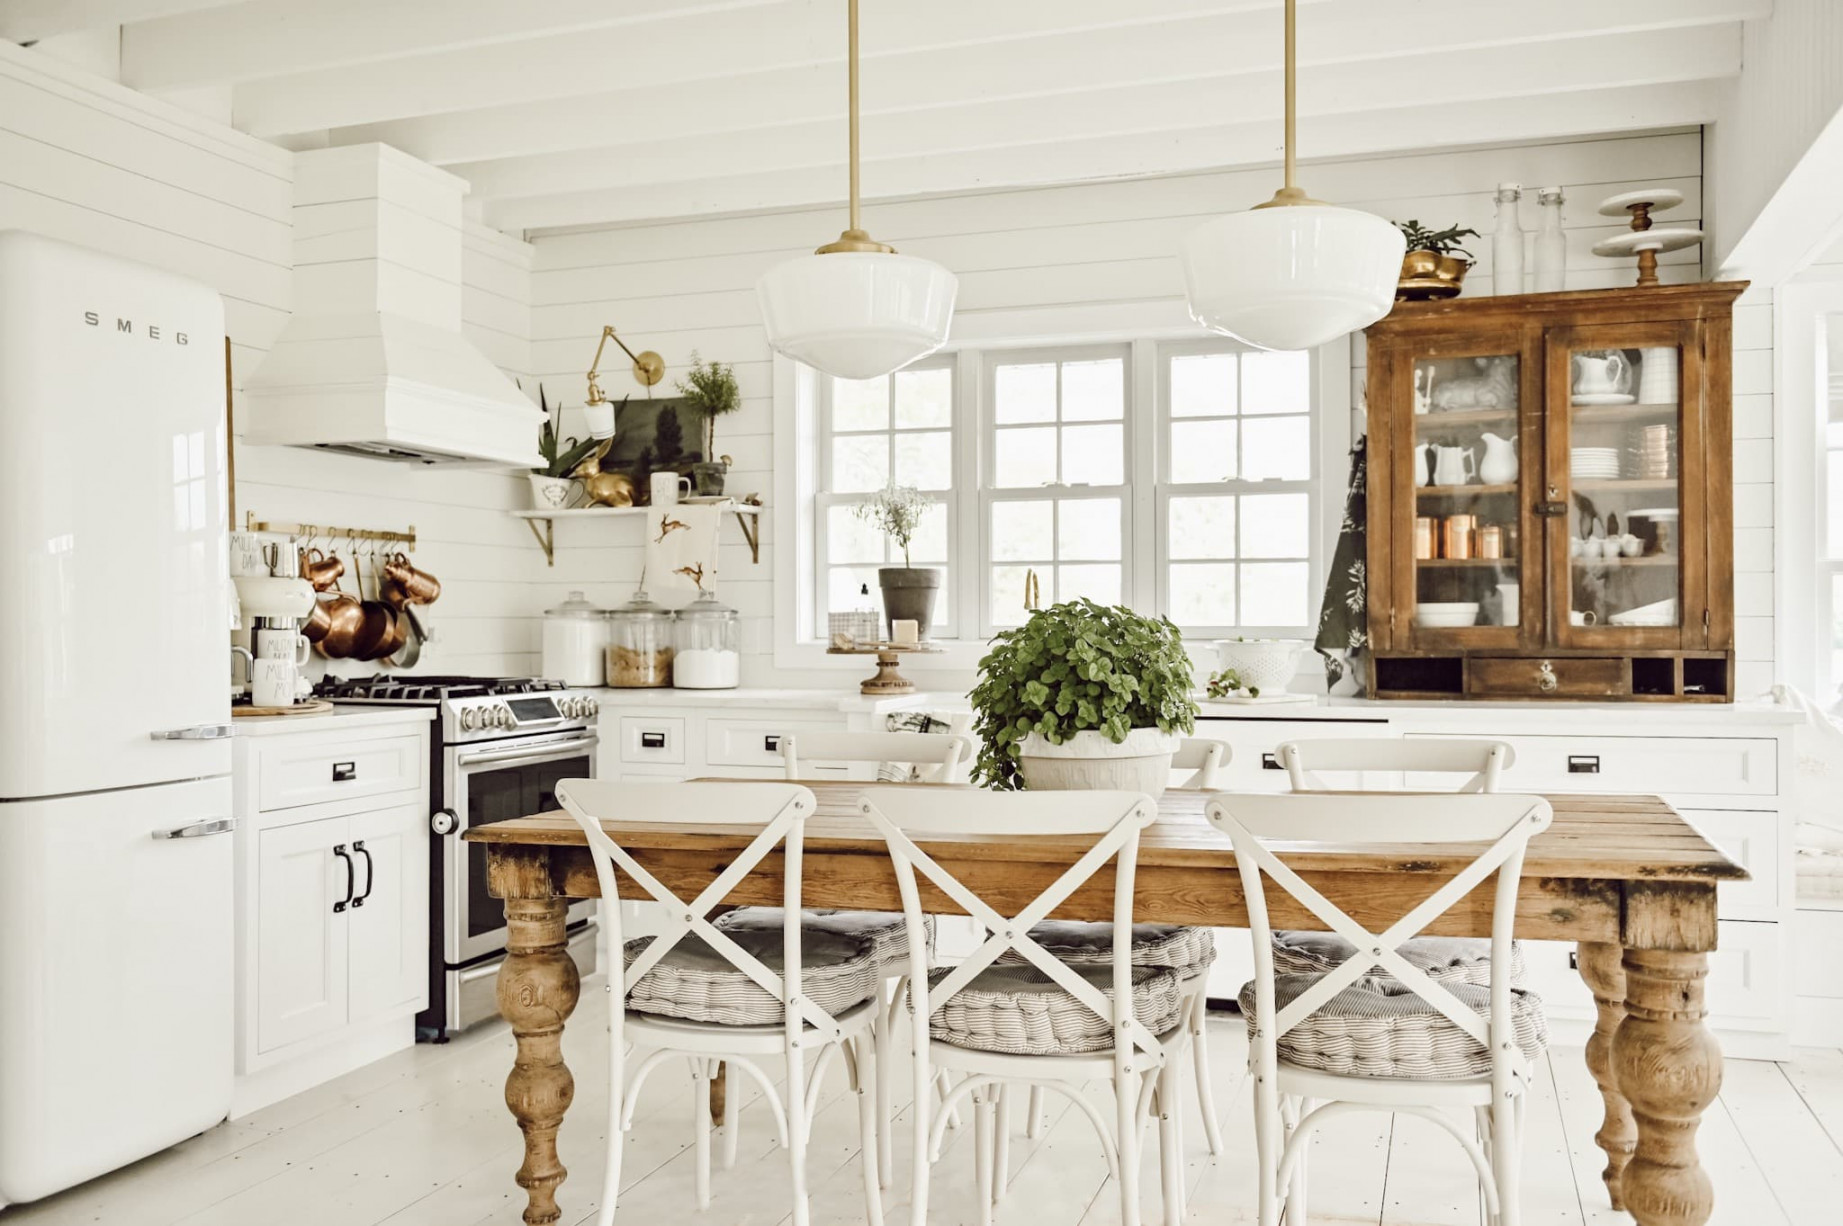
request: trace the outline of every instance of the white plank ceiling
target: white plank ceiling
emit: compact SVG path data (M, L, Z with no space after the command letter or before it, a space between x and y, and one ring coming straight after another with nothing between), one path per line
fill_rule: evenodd
M177 100L226 99L235 127L294 148L383 140L469 179L482 218L514 234L676 216L809 206L843 199L845 184L845 0L244 0L3 0L0 37L21 41L119 25L122 81ZM1281 2L1270 0L866 0L863 16L864 192L873 199L1274 163L1281 147ZM1314 159L1688 127L1708 122L1741 61L1741 21L1770 15L1772 0L1675 0L1662 6L1580 0L1303 0L1301 19L1301 156Z

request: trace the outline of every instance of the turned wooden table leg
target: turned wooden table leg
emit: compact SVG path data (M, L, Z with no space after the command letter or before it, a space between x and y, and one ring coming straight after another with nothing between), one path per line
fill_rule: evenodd
M1625 979L1622 963L1624 950L1616 944L1583 942L1578 945L1578 968L1594 997L1597 1013L1595 1028L1586 1045L1586 1062L1599 1088L1604 1104L1604 1120L1594 1139L1608 1158L1602 1174L1613 1210L1624 1210L1622 1176L1635 1148L1636 1128L1629 1104L1615 1082L1612 1067L1612 1046L1614 1035L1625 1014Z
M1712 1186L1695 1150L1700 1117L1717 1096L1723 1076L1719 1044L1704 1025L1707 953L1715 944L1715 892L1712 884L1673 885L1650 885L1628 889L1624 956L1625 1014L1614 1035L1610 1061L1615 1084L1630 1105L1637 1132L1636 1148L1621 1180L1625 1206L1640 1226L1703 1226L1713 1214Z
M573 1097L574 1081L560 1051L564 1024L579 1000L579 972L566 947L567 900L560 898L533 899L510 897L505 900L509 953L498 974L496 990L499 1011L509 1022L518 1047L513 1068L506 1081L505 1100L525 1137L525 1156L515 1178L529 1197L522 1219L529 1226L548 1226L561 1218L555 1193L568 1174L557 1155L557 1133Z

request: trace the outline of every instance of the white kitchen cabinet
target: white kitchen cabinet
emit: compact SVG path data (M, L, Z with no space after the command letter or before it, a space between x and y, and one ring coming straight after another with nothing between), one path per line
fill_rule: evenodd
M339 716L245 736L240 724L234 754L233 801L237 825L238 1036L235 1117L414 1044L414 1015L427 1001L429 965L429 832L427 712L406 712L402 721L380 725L376 715L342 729Z

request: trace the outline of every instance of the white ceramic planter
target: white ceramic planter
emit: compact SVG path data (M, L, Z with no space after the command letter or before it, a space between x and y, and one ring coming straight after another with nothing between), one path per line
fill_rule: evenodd
M1131 730L1124 741L1117 744L1098 731L1080 731L1059 745L1033 732L1022 743L1019 761L1021 773L1029 790L1121 790L1142 792L1157 798L1168 786L1172 758L1181 743L1180 736L1149 727Z
M534 473L529 475L532 492L533 508L537 510L554 510L563 509L569 501L574 480L567 477L553 477Z

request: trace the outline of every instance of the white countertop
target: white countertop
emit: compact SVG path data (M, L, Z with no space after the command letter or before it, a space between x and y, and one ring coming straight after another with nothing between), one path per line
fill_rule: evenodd
M964 705L965 698L921 692L897 696L869 696L859 693L856 688L804 689L743 687L705 690L662 688L597 688L592 691L604 711L691 708L721 708L755 710L812 710L871 714L934 707L938 700L950 699Z
M342 731L378 725L427 723L433 721L436 711L434 707L383 707L359 704L335 704L333 711L315 715L233 717L233 730L236 737L273 736L313 732Z

